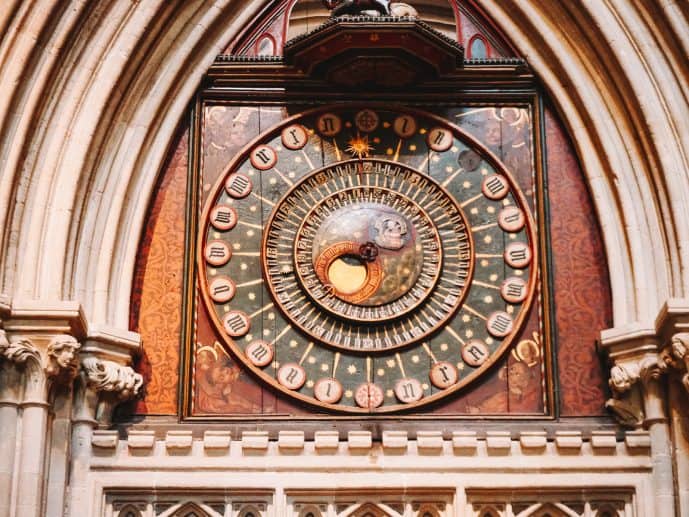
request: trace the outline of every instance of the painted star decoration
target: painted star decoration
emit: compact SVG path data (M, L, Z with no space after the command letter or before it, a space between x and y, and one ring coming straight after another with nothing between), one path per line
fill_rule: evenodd
M357 136L351 138L348 142L348 146L345 150L360 159L368 157L371 151L375 150L369 143L368 136L362 136L358 133Z

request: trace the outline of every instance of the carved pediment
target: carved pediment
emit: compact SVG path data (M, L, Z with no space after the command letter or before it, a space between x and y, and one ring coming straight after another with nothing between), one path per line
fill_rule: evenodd
M348 86L379 86L388 88L405 87L423 80L440 78L454 72L463 66L464 58L463 47L416 18L381 16L376 17L356 16L331 19L313 31L287 42L284 49L285 61L310 76L328 81L334 84Z

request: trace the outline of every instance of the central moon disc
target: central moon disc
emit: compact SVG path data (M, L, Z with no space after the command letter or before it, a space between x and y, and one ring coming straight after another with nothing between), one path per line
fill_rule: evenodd
M365 263L358 258L348 255L336 259L329 267L327 273L327 278L337 293L340 292L346 295L351 295L357 293L365 285L367 276L367 269Z

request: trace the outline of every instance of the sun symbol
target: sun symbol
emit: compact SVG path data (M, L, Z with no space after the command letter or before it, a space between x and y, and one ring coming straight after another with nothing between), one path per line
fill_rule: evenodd
M354 156L356 156L360 159L368 157L369 153L374 149L369 143L368 136L360 136L358 133L357 136L351 138L348 142L348 146L345 150L350 153Z

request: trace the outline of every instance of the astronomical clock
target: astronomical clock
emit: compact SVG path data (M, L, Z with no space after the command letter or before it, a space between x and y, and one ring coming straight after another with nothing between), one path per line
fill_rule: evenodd
M523 64L506 62L492 67L473 67L465 62L462 48L416 19L387 17L334 17L317 30L287 44L284 59L218 61L197 101L192 161L194 176L189 207L187 306L187 369L198 368L198 349L203 347L228 356L235 379L239 374L261 391L307 413L365 417L390 414L419 414L451 402L487 376L495 376L496 365L511 355L526 361L543 358L548 325L547 274L541 252L544 237L539 190L533 95L525 89ZM515 151L505 159L492 144L490 124L498 120L510 131L519 125L523 138L509 143ZM224 121L228 142L217 144L207 122L216 113L233 113ZM190 389L185 403L194 408L194 391ZM547 406L547 395L539 389L541 407ZM536 383L546 384L540 371Z

